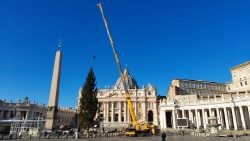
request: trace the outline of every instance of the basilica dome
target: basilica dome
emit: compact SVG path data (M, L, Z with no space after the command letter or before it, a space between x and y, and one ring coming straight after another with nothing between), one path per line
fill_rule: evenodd
M126 68L123 73L123 74L125 78L125 82L129 89L133 89L138 88L137 82L136 81L129 73L128 69ZM115 84L114 89L124 89L121 81L121 77L119 77Z

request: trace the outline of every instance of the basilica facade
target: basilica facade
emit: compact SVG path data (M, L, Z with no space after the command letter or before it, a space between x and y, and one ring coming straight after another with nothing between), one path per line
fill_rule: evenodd
M210 121L208 119L211 117L216 117L219 124L220 124L219 129L232 130L237 130L241 129L243 130L250 129L250 65L249 61L231 68L232 82L226 83L221 83L205 81L198 80L176 79L173 80L168 90L168 96L164 99L160 101L159 109L160 111L160 125L162 130L171 129L176 129L180 127L177 122L177 119L187 119L188 123L187 128L202 128L206 129L209 128Z
M102 125L106 128L117 128L128 127L128 126L131 122L131 118L130 116L128 107L125 96L125 92L121 81L121 77L119 77L115 84L112 88L107 87L103 89L100 89L97 96L99 103L99 115L103 120L101 124ZM125 82L129 89L129 94L130 94L134 109L138 122L145 121L153 123L154 125L158 125L159 124L158 113L158 97L156 88L153 85L149 84L140 88L137 84L136 80L131 76L128 70L129 69L125 69L123 73L125 78Z

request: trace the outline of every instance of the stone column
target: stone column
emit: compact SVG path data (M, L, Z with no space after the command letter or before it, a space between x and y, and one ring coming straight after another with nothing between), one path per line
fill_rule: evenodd
M204 129L206 129L207 125L206 127L206 123L205 110L203 108L202 111L203 123Z
M208 118L208 116L209 110L206 110L205 113L205 123L208 124L209 123Z
M111 105L111 122L114 122L114 102L112 102Z
M224 108L224 112L225 118L226 129L229 130L229 125L228 116L226 108Z
M223 127L224 129L225 125L224 123L226 123L224 121L223 110L219 110L220 118L221 123L221 127Z
M142 108L141 106L142 112L142 121L146 121L146 105L145 101L142 101L142 106L141 104Z
M212 110L213 109L209 108L209 117L213 116L212 115Z
M109 122L109 102L107 102L107 106L106 109L107 107L106 114L106 122Z
M127 103L127 122L128 122L132 121L130 117L130 113L129 108Z
M103 102L103 119L104 117L103 122L107 121L106 120L106 116L107 118L106 114L106 110L107 112L106 107L106 102Z
M202 125L202 116L201 113L202 115L202 110L198 110L198 115L199 125Z
M233 119L234 130L238 130L238 128L236 118L235 111L234 107L231 107Z
M4 110L2 110L2 112L0 114L0 118L3 118L4 112Z
M124 122L127 122L127 102L125 100L124 105Z
M29 119L29 111L27 109L25 118L26 120Z
M163 115L163 111L165 110L160 110L159 117L160 115L160 128L163 129L164 127Z
M195 111L193 110L191 110L191 114L192 118L191 117L192 123L195 123L194 119L195 113Z
M164 110L162 110L161 113L162 127L162 128L166 128L166 111Z
M242 106L239 106L241 119L242 123L242 126L245 131L246 129L246 125L244 117L243 109Z
M239 108L237 108L235 107L236 118L238 125L242 125L241 117L240 116L240 112Z
M135 112L135 115L138 120L138 111L137 104L137 100L133 102L134 106L135 111L134 109Z
M118 118L118 122L121 122L122 108L122 103L121 102L117 103L120 105L118 105L119 111Z
M172 118L173 122L173 129L176 129L176 115L175 110L172 110L172 116L173 120Z
M195 124L198 130L198 117L197 119L198 116L197 111L198 113L197 109L194 110L195 114Z
M182 118L186 118L185 114L185 110L182 110Z
M192 117L192 113L190 109L188 111L189 116L188 117L190 125L189 123L190 126L193 122Z
M250 105L247 106L248 108L249 119L250 121Z
M211 113L212 116L215 117L215 110L212 110Z
M233 126L233 125L232 112L231 114L230 110L229 108L227 112L228 114L228 118L229 124L229 128Z
M196 123L197 129L198 129L200 125L199 120L200 119L199 116L198 109L195 109L196 119Z
M177 118L181 118L179 116L179 110L177 108L176 112Z
M159 124L158 119L158 112L157 108L158 110L156 102L153 102L153 121L154 125L158 125ZM165 116L166 118L166 115Z
M218 127L220 131L221 129L222 123L221 122L221 117L220 112L218 108L216 108L216 111L218 120L218 124L221 124L221 126Z

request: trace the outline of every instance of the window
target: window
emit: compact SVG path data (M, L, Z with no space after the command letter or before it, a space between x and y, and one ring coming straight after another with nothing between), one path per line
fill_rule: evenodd
M148 92L148 95L151 95L151 92Z
M148 108L151 108L151 102L148 102Z
M244 83L240 82L240 86L243 86L243 84Z
M247 85L247 81L245 81L245 85Z

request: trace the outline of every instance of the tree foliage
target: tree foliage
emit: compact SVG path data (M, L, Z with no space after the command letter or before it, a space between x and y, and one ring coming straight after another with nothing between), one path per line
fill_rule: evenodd
M95 75L92 68L91 67L87 75L84 85L82 86L81 93L80 101L79 118L79 125L80 129L84 129L87 130L93 126L95 122L95 118L98 108L98 103L97 94L98 90L96 86L96 80Z

